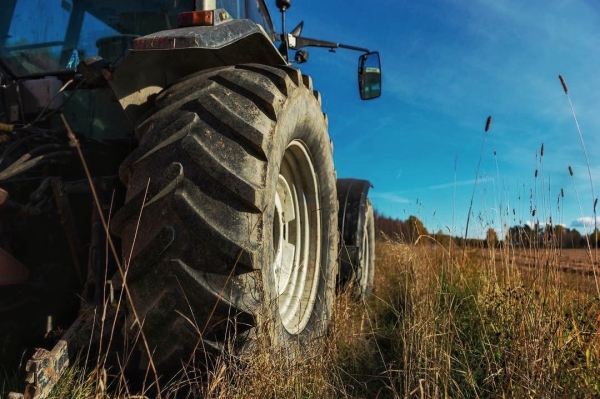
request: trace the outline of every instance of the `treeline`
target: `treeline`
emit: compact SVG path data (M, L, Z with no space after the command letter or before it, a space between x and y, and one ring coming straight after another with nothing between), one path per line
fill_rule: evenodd
M447 247L451 242L455 245L462 246L482 246L486 247L497 246L503 243L518 247L545 247L570 248L585 248L589 245L597 248L600 244L600 229L596 229L593 233L587 235L581 234L577 229L570 229L563 226L542 225L538 224L532 227L528 225L511 227L506 233L505 237L501 240L493 228L489 228L484 239L464 238L445 234L442 230L431 234L416 216L411 216L406 220L388 217L375 210L374 214L375 220L376 240L388 239L406 242L423 244L435 242Z
M385 239L400 240L414 243L420 236L429 234L421 221L416 216L411 216L405 221L395 218L391 218L383 215L376 210L374 212L374 218L376 235L376 239Z
M406 220L388 217L375 210L374 215L375 221L376 239L382 240L386 239L400 241L408 243L429 244L436 242L446 247L452 242L456 245L479 246L486 246L490 242L497 243L497 239L493 230L487 235L492 235L486 239L465 239L461 237L451 236L440 231L433 233L428 232L423 223L417 217L412 215Z
M561 248L587 248L589 244L592 247L597 247L600 243L600 231L597 227L591 234L582 234L576 229L570 229L560 225L557 226L549 225L544 226L539 224L532 226L527 225L511 227L507 232L504 241L512 243L513 246L529 247L534 246L551 246Z

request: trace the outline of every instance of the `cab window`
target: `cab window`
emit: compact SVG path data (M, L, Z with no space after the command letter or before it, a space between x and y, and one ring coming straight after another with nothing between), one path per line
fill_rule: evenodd
M249 11L250 19L254 22L261 25L272 40L274 39L275 35L272 22L267 8L263 0L248 0L249 4Z

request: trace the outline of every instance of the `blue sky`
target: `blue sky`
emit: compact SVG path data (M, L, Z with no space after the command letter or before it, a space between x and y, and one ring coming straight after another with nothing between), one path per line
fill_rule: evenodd
M582 221L593 219L593 199L584 154L567 99L558 78L561 73L566 80L588 153L596 196L600 193L600 162L595 151L599 147L600 107L600 2L578 0L548 1L482 0L391 1L336 1L295 0L288 12L288 29L304 19L304 36L341 42L381 51L384 93L380 99L364 102L358 99L356 75L358 53L341 49L334 55L323 49L310 49L310 60L301 69L313 77L316 89L322 92L324 111L328 114L338 176L368 178L375 186L370 195L377 210L389 216L405 219L410 215L417 215L430 231L442 230L457 235L464 235L470 200L474 196L469 236L482 236L490 226L502 233L502 226L548 221L585 231ZM484 138L484 128L488 114L494 118L486 140L476 185L476 172ZM274 2L270 1L274 20L279 21ZM574 177L569 174L568 165L573 167ZM545 155L539 157L543 142Z

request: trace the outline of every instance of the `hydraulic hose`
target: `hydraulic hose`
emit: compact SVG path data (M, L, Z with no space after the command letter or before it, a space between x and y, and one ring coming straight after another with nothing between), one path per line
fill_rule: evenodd
M36 133L25 137L18 139L9 145L5 149L0 157L0 166L8 155L18 147L32 138L38 137L42 135L38 133Z
M14 167L12 167L0 173L0 181L6 180L17 175L35 167L48 164L58 162L54 158L73 155L71 151L58 151L42 155L41 155L30 160L22 163Z
M14 129L14 125L10 124L8 124L0 123L0 132L5 132L9 133L13 131Z
M30 194L29 199L32 203L36 203L42 200L43 199L44 193L50 185L51 181L54 177L50 176L43 180L42 182L36 190Z
M47 144L35 148L30 151L22 156L16 161L4 170L2 173L6 173L15 168L19 165L29 160L34 156L38 154L47 150L57 150L65 146L58 144Z

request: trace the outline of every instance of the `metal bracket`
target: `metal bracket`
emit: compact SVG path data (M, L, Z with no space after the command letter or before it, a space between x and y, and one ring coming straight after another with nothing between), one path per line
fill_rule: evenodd
M69 346L74 344L74 339L78 336L82 322L83 317L80 316L67 331L51 351L44 349L37 349L31 359L27 362L26 367L27 375L25 379L27 383L24 394L14 393L10 393L9 397L15 399L21 398L26 399L43 399L47 397L50 392L70 363L70 359L74 354L69 350Z
M27 384L23 394L12 392L7 396L11 399L46 399L53 388L80 351L92 342L95 342L101 338L94 321L97 314L93 309L88 309L85 313L79 316L54 347L49 351L45 349L37 349L33 356L26 364L27 375L25 379ZM108 307L105 323L118 316L115 307Z

